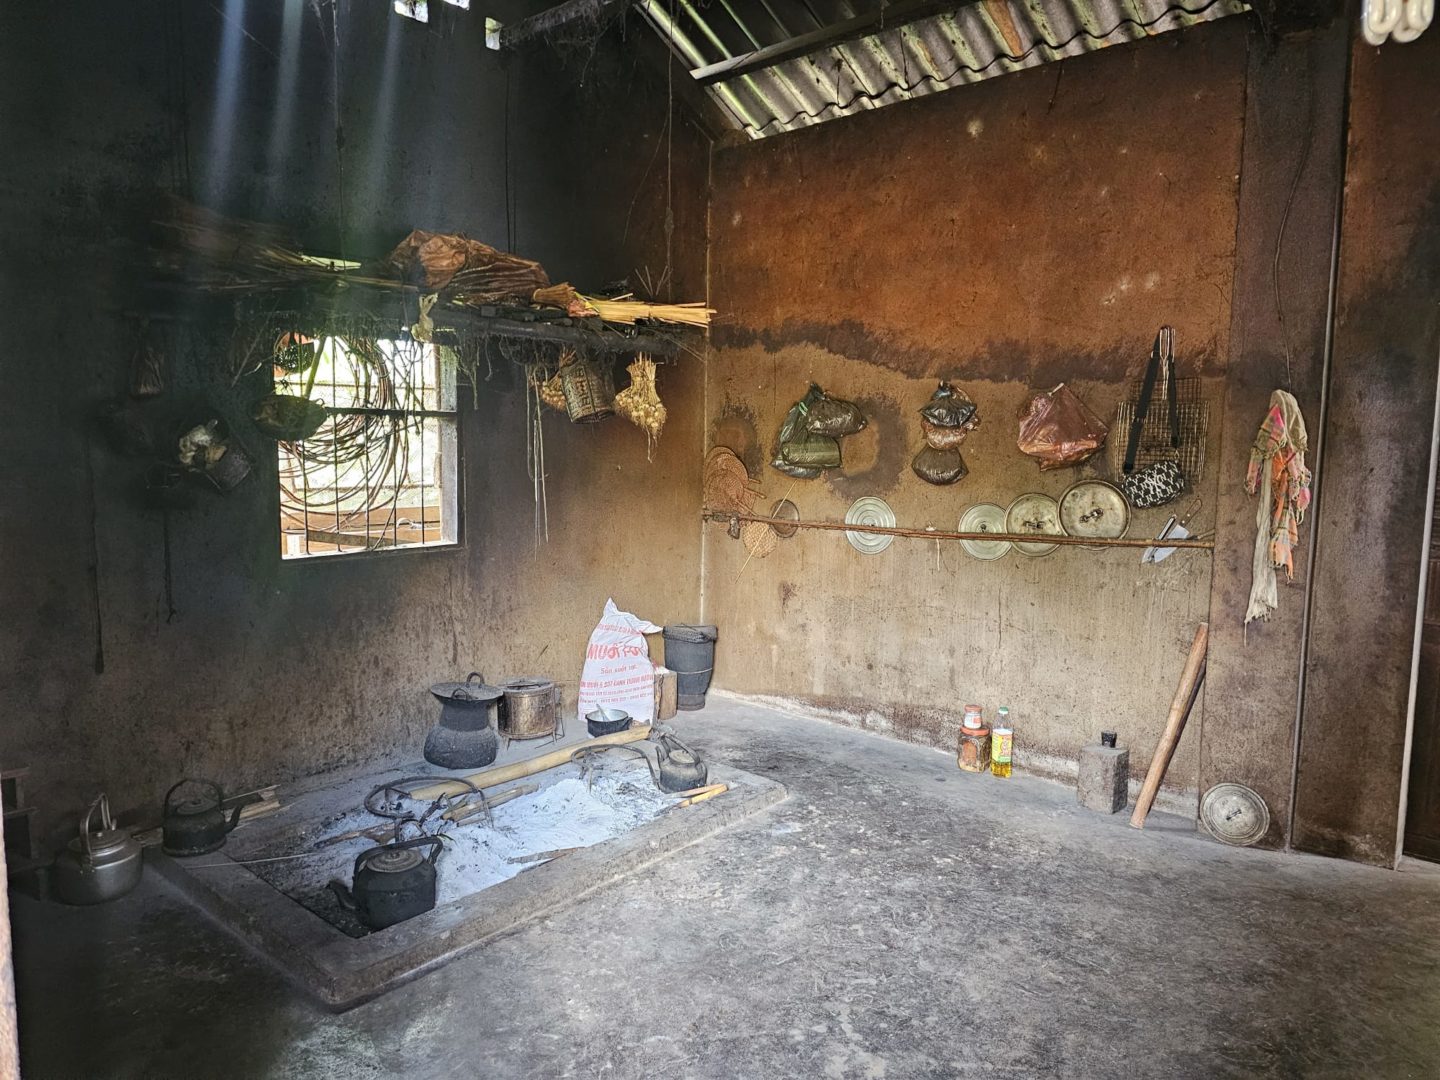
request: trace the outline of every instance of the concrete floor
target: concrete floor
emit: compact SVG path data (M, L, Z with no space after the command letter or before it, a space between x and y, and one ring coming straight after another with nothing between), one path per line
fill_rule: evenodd
M321 1012L149 874L137 893L97 910L14 899L23 1064L27 1080L80 1077L953 1077L1432 1077L1440 1074L1440 874L1388 872L1319 858L1223 848L1174 818L1155 818L1143 833L1077 809L1070 789L1021 776L1008 781L959 773L949 756L719 698L708 709L680 718L681 734L730 763L784 782L791 799L555 916L528 926L379 999L339 1016Z

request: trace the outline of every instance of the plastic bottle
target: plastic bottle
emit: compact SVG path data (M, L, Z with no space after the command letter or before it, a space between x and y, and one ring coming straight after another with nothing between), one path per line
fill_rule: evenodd
M1002 707L998 710L997 719L991 731L990 764L992 775L1007 778L1011 776L1011 762L1013 750L1013 734L1008 707Z

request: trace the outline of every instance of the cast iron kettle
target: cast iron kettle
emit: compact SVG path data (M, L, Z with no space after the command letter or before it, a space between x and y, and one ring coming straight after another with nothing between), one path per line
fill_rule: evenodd
M126 894L140 882L143 865L143 848L126 830L117 828L109 810L107 797L101 793L90 805L80 823L79 834L56 859L51 872L55 893L62 902L77 905L102 903ZM100 828L92 831L91 820L97 808L100 812Z
M174 785L166 794L162 810L163 841L162 850L168 855L181 857L199 855L215 851L224 845L227 835L238 824L242 807L237 804L227 822L223 807L224 795L218 784L208 780L186 778ZM207 793L178 802L171 802L175 792L188 783L207 789Z
M367 849L356 857L350 889L337 879L328 884L343 907L356 912L363 923L372 929L380 930L433 909L436 901L438 875L435 864L442 850L442 840L434 835ZM427 845L433 849L427 858L416 849Z
M661 790L670 793L691 790L705 785L708 777L708 767L700 755L673 735L661 734L657 741L657 783Z

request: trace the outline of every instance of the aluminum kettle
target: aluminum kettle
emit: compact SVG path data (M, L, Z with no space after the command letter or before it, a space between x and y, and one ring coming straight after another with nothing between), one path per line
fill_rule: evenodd
M110 812L107 797L102 793L90 805L80 822L79 833L57 857L51 871L52 886L58 899L67 904L86 905L107 902L130 892L140 882L143 866L143 848L126 829L117 828ZM100 828L92 830L92 820L97 808L100 812Z

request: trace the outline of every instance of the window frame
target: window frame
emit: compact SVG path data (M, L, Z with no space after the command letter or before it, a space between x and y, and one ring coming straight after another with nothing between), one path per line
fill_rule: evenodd
M455 527L453 540L414 544L395 544L344 551L306 553L288 556L284 549L284 496L282 488L279 444L273 459L275 470L271 491L272 520L276 525L280 541L272 550L281 566L326 564L338 560L351 560L357 558L382 558L462 551L466 550L466 534L465 435L464 410L461 406L462 392L471 390L469 382L463 378L464 370L457 365L454 370L454 408L450 410L397 410L381 408L345 407L334 410L342 414L391 413L399 411L413 416L453 420L454 426L454 487ZM440 363L455 363L456 355L453 345L430 342ZM336 338L344 342L350 336L343 333L315 334L316 339ZM394 338L381 338L376 341L398 342L402 339L398 335Z

